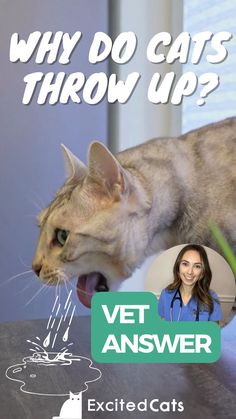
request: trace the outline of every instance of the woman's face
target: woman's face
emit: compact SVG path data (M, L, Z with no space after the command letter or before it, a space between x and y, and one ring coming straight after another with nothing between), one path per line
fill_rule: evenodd
M200 256L198 252L194 250L189 250L184 253L184 254L180 262L179 269L179 274L180 278L184 284L191 287L201 278L203 270L203 264L201 260Z

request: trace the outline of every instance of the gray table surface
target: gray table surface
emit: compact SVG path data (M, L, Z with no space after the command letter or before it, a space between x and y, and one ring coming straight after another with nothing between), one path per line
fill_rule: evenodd
M186 419L204 418L211 419L236 418L236 315L231 323L222 330L222 354L220 360L213 364L167 364L163 365L153 364L93 364L101 370L102 376L100 380L89 384L88 390L83 393L83 419L96 417L109 418L162 418L166 419L180 417ZM20 363L23 358L29 354L29 345L26 340L44 333L46 320L29 321L0 324L0 347L1 351L0 364L1 373L0 388L0 419L50 419L54 416L59 415L60 408L67 397L54 397L26 394L19 390L19 383L8 380L5 376L6 369L11 365ZM128 412L87 412L87 399L94 399L101 401L111 401L116 398L138 403L146 398L150 400L155 399L162 401L170 401L174 399L184 402L184 412L180 413ZM72 354L90 357L90 317L80 317L73 320L71 328L71 335L76 343Z

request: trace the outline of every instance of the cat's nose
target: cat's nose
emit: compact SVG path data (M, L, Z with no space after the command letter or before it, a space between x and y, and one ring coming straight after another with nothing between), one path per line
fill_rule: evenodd
M38 277L40 276L40 272L42 268L42 265L38 263L33 263L32 266L32 268L35 273Z

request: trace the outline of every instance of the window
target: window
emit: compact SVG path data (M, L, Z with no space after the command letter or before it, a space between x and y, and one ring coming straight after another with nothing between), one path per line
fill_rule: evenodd
M199 107L196 103L202 88L201 84L193 96L183 99L182 118L182 132L185 132L208 123L220 120L230 116L236 115L236 28L235 24L236 18L236 0L227 0L223 1L215 0L205 0L202 3L197 0L184 0L184 14L183 18L184 28L183 30L188 32L192 35L202 31L210 31L214 33L221 31L227 31L234 35L232 39L224 44L228 51L228 55L224 62L217 64L211 64L206 61L206 55L214 53L209 41L207 44L200 61L197 65L187 63L183 65L183 72L192 71L198 76L207 72L214 72L218 74L220 78L220 83L217 89L211 93L206 99L205 105Z

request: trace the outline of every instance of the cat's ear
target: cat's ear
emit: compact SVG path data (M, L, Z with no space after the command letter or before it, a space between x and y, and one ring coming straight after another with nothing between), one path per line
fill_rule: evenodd
M70 390L69 395L71 400L74 396L74 395Z
M89 150L88 156L89 166L89 174L93 177L100 179L102 179L106 186L110 191L110 192L115 191L121 193L125 192L125 173L117 159L113 155L102 143L96 141L91 144Z
M87 172L87 169L83 162L79 159L63 144L61 144L61 146L63 150L64 159L66 168L67 176L67 182L73 182L78 183L81 179L81 178L85 176Z

